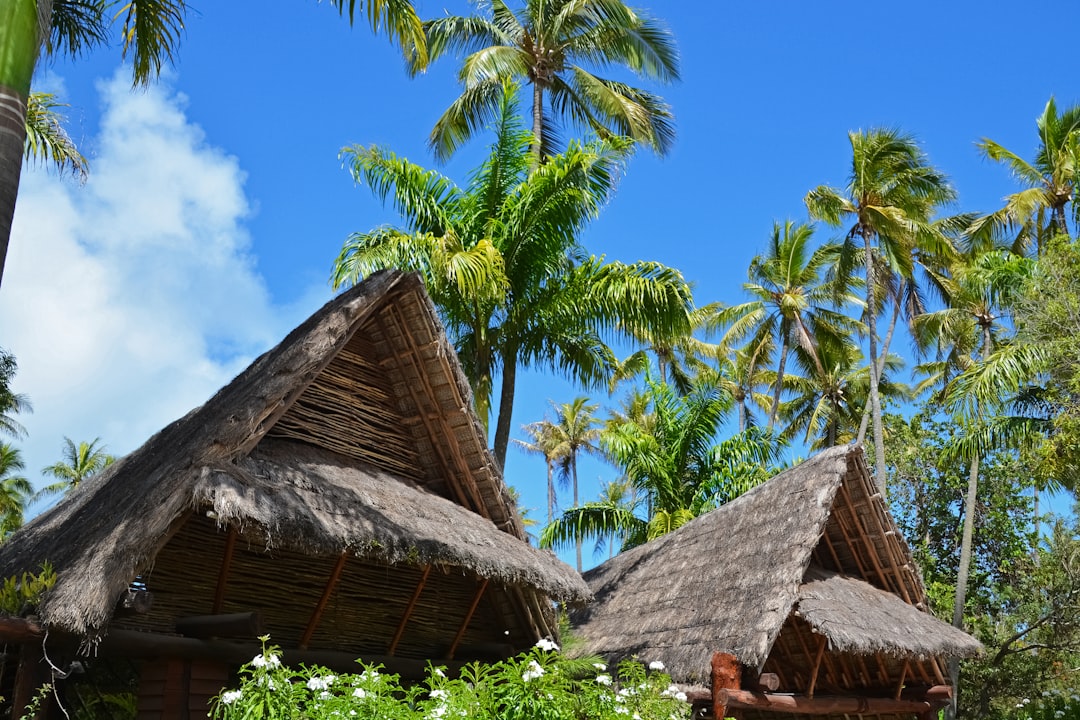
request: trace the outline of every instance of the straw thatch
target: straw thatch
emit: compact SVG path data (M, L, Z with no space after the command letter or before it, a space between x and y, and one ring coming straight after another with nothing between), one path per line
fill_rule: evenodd
M795 613L828 640L829 647L838 651L864 654L879 652L894 656L923 659L938 656L972 657L980 652L981 645L968 634L944 623L908 604L892 593L883 591L861 580L812 566L808 569L799 591Z
M184 537L192 519L211 514L222 528L237 529L271 549L278 548L334 558L342 553L383 563L436 564L516 588L516 607L540 634L551 625L543 593L559 599L582 599L590 594L578 576L551 554L528 547L514 506L489 453L466 380L418 278L385 271L335 298L203 405L169 426L24 527L0 548L0 577L35 569L45 560L53 564L59 579L37 610L45 625L90 637L100 633L112 617L117 600L137 577L153 569L155 558L172 538ZM213 575L221 554L187 562Z
M744 666L761 672L804 589L807 614L842 647L864 654L887 649L914 658L930 655L965 655L977 652L978 644L913 606L925 604L925 593L907 548L870 479L860 447L843 447L827 450L668 535L624 553L584 574L597 599L570 617L576 633L584 641L581 650L616 660L636 655L645 661L662 660L678 682L708 684L711 655L716 652L733 653ZM837 601L842 595L820 585L803 586L810 564L863 580L862 585L837 584L852 603L845 614L828 615L826 597ZM881 594L887 594L919 616L918 630L907 636L891 622L878 630L873 623L883 608ZM813 666L813 639L800 637L789 639ZM801 670L787 685L805 684L808 673ZM841 627L853 615L866 624ZM919 670L930 681L940 667ZM853 603L868 601L866 608Z

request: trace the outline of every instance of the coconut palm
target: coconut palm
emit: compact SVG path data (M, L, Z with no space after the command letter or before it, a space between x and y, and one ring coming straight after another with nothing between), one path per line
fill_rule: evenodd
M175 60L187 11L187 0L19 0L8 0L0 6L0 117L25 119L23 123L5 125L8 131L0 134L0 281L3 274L26 142L25 132L28 109L32 110L30 91L32 76L40 55L77 57L109 41L109 23L122 19L121 37L123 58L130 60L135 85L145 85L158 76L163 66ZM422 67L427 57L422 25L408 0L368 0L361 8L373 30L386 32L404 47L408 47L414 63ZM330 0L332 4L352 22L357 4L356 0Z
M839 344L831 343L819 344L820 364L809 359L802 353L795 354L801 374L788 374L785 379L785 389L791 397L781 406L781 418L786 422L782 437L793 440L801 435L800 440L815 450L852 442L856 439L868 392L870 367L857 343L847 340ZM893 355L885 358L885 373L879 375L879 390L882 396L899 400L911 399L910 390L904 385L890 380L889 373L902 367L901 359Z
M617 480L611 481L602 486L599 498L594 504L610 508L613 513L628 513L632 515L638 510L639 500L637 490L627 478L623 477ZM619 541L617 536L614 532L606 536L597 537L594 547L594 556L602 553L607 550L608 560L614 555L619 548Z
M14 356L0 348L0 432L16 438L25 438L26 430L12 415L32 412L32 407L28 398L25 394L14 393L10 387L17 369L17 364Z
M670 149L674 136L672 114L662 98L619 81L599 77L587 68L623 67L644 78L664 82L678 80L678 56L673 37L659 22L617 0L525 0L524 7L515 12L502 0L491 1L489 16L448 16L424 23L429 54L432 61L446 52L468 52L459 75L464 90L437 121L429 140L438 158L445 160L498 112L502 83L510 79L528 84L532 100L533 159L558 152L552 125L555 116L581 127L587 127L603 138L618 135L630 137L663 155Z
M1080 185L1080 106L1070 106L1059 113L1052 96L1036 122L1040 144L1034 160L1030 162L988 138L983 138L978 144L979 151L987 158L1005 164L1016 179L1027 188L1005 197L1005 207L980 219L973 232L997 233L1007 229L1014 232L1016 250L1034 243L1040 254L1047 239L1054 234L1069 235L1066 207L1071 201L1074 223L1080 220L1080 209L1074 201L1074 194Z
M31 92L27 102L26 125L25 156L27 160L43 162L53 165L61 174L68 172L84 181L88 173L88 163L66 131L63 125L63 117L57 108L66 106L58 101L53 93Z
M490 418L496 373L501 381L493 450L500 469L505 465L518 367L539 367L561 373L587 387L599 387L608 381L616 362L605 340L638 336L675 337L687 331L692 304L689 287L678 272L656 263L640 262L628 265L588 256L576 237L613 194L615 179L630 143L620 140L575 144L531 172L525 149L533 139L518 119L514 87L506 86L495 132L496 137L487 160L465 188L379 148L350 147L342 154L358 181L366 182L383 199L391 198L407 224L403 229L386 227L350 236L334 266L334 286L348 285L381 268L396 267L419 272L447 327L473 391L478 413L486 425Z
M699 515L741 494L769 477L768 467L777 459L782 445L771 433L754 428L723 441L717 440L724 416L731 406L731 399L714 384L702 382L690 393L683 396L668 384L647 379L650 412L608 423L600 441L607 456L635 487L646 506L646 517L640 517L632 508L593 503L567 510L541 533L541 547L561 547L585 538L616 537L627 549L672 531Z
M820 186L808 192L805 201L811 216L837 227L850 222L839 267L849 267L856 250L861 250L865 273L866 303L866 321L871 363L877 362L879 357L877 322L879 303L879 283L875 273L875 257L883 257L899 276L909 279L913 274L913 252L916 247L945 255L946 238L939 228L933 225L932 216L937 209L955 199L955 194L944 175L934 169L912 137L890 128L848 133L852 149L852 170L843 189ZM869 394L875 446L875 475L879 488L884 491L886 481L883 430L877 372L871 372Z
M817 337L836 343L859 328L859 324L828 306L859 304L859 300L844 288L838 288L827 278L838 257L839 248L830 243L811 250L813 226L786 221L783 225L774 223L767 251L753 259L748 272L749 281L742 286L753 300L724 310L720 320L729 324L721 344L730 345L749 337L751 347L765 351L779 344L776 374L767 428L771 430L775 425L780 407L787 360L795 347L799 348L819 365L821 361ZM752 368L760 363L755 356L750 363Z
M655 358L659 379L672 385L682 393L689 392L699 374L712 368L709 361L722 353L722 346L700 340L693 333L710 331L719 321L723 309L718 302L692 310L689 321L690 329L688 333L675 337L635 336L635 341L643 345L642 349L634 352L619 364L612 377L609 389L612 393L620 382L642 376L648 372Z
M75 443L70 438L64 437L63 459L43 469L42 473L47 476L56 478L56 482L49 484L37 491L34 500L74 490L83 482L99 473L115 461L114 457L106 452L104 446L99 445L100 437L88 442Z
M600 437L599 423L595 416L598 404L590 403L586 397L580 396L568 403L555 406L556 418L553 424L553 432L559 443L555 452L558 458L557 465L560 476L572 484L573 507L580 507L578 468L578 459L582 453L600 455L600 450L597 444ZM582 572L581 539L576 542L576 570Z
M550 420L546 419L523 426L523 430L529 438L529 441L514 438L514 442L526 452L542 455L545 460L547 475L547 524L552 522L557 505L554 470L562 448L556 426Z
M33 494L33 487L29 481L18 472L25 468L25 464L18 449L6 443L0 442L0 536L5 537L23 524L24 511Z

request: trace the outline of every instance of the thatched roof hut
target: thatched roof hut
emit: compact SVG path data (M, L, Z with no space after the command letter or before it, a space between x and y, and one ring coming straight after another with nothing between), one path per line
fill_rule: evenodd
M708 686L712 681L714 653L732 655L741 667L739 682L752 686L764 672L783 694L900 697L901 687L945 686L943 658L972 656L980 651L979 642L926 613L926 592L907 546L869 476L861 447L844 447L827 450L666 536L619 555L585 574L596 601L570 616L585 651L617 660L631 656L663 662L676 681L689 686Z
M420 281L415 276L385 271L335 298L200 407L171 424L19 531L0 550L0 578L37 569L44 560L52 564L59 579L37 609L37 622L54 633L82 638L107 653L232 657L220 637L234 642L238 658L250 658L251 642L259 631L300 658L325 662L364 657L409 674L425 663L503 657L558 632L550 599L579 601L590 595L580 576L550 553L531 548L473 410L472 394ZM254 619L244 627L229 629L213 620L242 614ZM219 637L215 647L202 647L193 635Z

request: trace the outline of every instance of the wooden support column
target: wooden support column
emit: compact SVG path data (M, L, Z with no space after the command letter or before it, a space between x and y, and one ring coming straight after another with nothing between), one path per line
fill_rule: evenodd
M406 607L400 622L387 651L388 656L394 656L397 647L402 637L407 624L429 576L432 567L428 564L424 569L416 588Z
M340 555L325 586L324 591L311 617L299 644L299 649L306 650L315 631L320 621L321 617L340 578L348 555L347 551L343 551Z
M730 690L738 691L741 685L741 666L737 658L730 653L715 652L711 659L712 701L713 712L715 720L722 720L727 717L729 708L724 693Z
M228 578L237 538L237 532L235 527L230 527L227 536L218 578L211 614L218 615L222 613Z
M458 632L455 637L446 657L447 660L452 660L457 649L470 623L478 605L490 581L486 577L480 584Z

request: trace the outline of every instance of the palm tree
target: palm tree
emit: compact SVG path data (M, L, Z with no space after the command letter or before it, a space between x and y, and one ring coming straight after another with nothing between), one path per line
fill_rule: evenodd
M1006 250L979 252L955 265L947 286L948 308L920 317L916 324L916 337L924 343L933 341L940 346L954 345L977 348L980 362L972 364L946 387L943 393L946 405L960 410L964 419L964 431L953 439L952 454L969 462L969 475L964 504L964 517L952 624L961 629L972 555L974 526L978 491L980 458L995 444L1000 445L1005 436L1016 436L1015 429L1005 428L1006 432L994 431L991 419L1006 403L1006 397L996 392L991 396L970 384L970 377L985 373L995 351L995 344L1008 342L999 335L1010 304L1032 271L1033 261ZM959 664L952 662L949 667L955 685ZM1001 383L995 380L994 389L999 390Z
M67 106L57 101L53 93L31 92L27 102L25 153L26 159L50 163L62 174L68 171L82 180L86 179L88 172L88 163L66 131L63 125L63 118L57 108Z
M567 510L541 532L541 547L558 547L590 537L599 538L615 536L626 549L673 531L698 515L740 495L769 477L767 467L776 461L782 446L771 433L754 428L722 441L716 440L725 414L732 402L714 383L702 382L690 394L682 395L669 385L647 379L651 412L643 415L636 411L608 424L600 440L603 451L633 485L645 503L647 516L642 519L633 509L595 502Z
M580 506L578 474L578 460L581 453L600 455L600 450L597 444L600 437L599 423L594 415L599 405L588 402L588 398L580 396L568 403L555 406L556 419L553 425L554 436L559 440L555 452L558 459L557 464L560 475L571 482L573 507ZM582 572L581 539L576 544L576 567L578 572Z
M870 360L874 368L879 361L877 317L879 307L878 280L875 274L875 258L883 256L901 277L911 278L913 249L919 247L944 252L945 237L932 223L931 216L937 208L955 199L955 193L942 174L932 167L912 137L890 128L848 133L852 151L852 169L844 189L821 186L810 191L804 199L811 216L837 227L851 221L845 240L840 267L846 267L856 251L861 250L865 270L866 312ZM875 447L875 474L878 486L884 493L886 481L883 430L877 372L870 372L869 392Z
M977 145L984 156L1007 166L1015 178L1028 187L1006 197L1003 208L982 218L973 231L996 233L1008 228L1016 232L1016 250L1034 241L1040 255L1047 238L1055 234L1069 235L1065 208L1071 201L1074 222L1080 221L1080 209L1074 201L1074 193L1080 185L1080 106L1072 106L1059 112L1052 96L1037 121L1040 144L1033 163L985 137Z
M649 371L653 358L656 362L660 381L671 384L680 392L689 392L699 374L711 368L709 360L718 356L722 350L721 346L698 339L693 333L701 331L708 332L717 324L723 310L718 302L692 309L689 321L690 329L688 333L673 337L656 337L651 334L634 337L635 341L643 345L643 349L634 352L619 364L612 377L609 389L612 393L619 382L641 376Z
M0 432L16 438L25 438L26 430L12 415L19 413L29 413L33 410L28 397L24 394L14 393L10 387L17 369L17 363L14 356L0 348Z
M612 513L628 513L632 515L637 511L639 503L637 490L628 478L622 478L609 482L602 487L598 501L590 504L609 508ZM619 539L613 531L609 536L598 537L594 549L594 555L601 554L606 547L609 560L616 553Z
M589 257L575 238L613 194L615 178L630 144L621 140L575 144L531 172L525 149L533 139L518 119L514 87L506 86L495 130L496 138L486 162L463 189L435 171L428 171L379 148L348 147L342 153L358 181L367 182L384 200L390 196L407 223L406 229L382 228L350 236L335 264L334 287L350 284L379 269L392 266L419 272L449 331L474 392L477 410L486 427L491 413L496 372L501 382L493 446L499 468L505 466L518 367L542 367L561 373L587 387L599 387L608 381L616 362L604 339L640 336L675 337L687 331L692 304L689 286L678 272L657 263L639 261L630 265Z
M513 441L526 452L542 455L545 460L547 475L547 524L552 522L557 505L557 498L554 480L554 473L555 465L559 458L562 447L555 424L546 419L523 426L523 430L529 437L528 441L517 439Z
M859 326L853 320L825 305L859 304L859 300L842 288L837 288L825 278L837 258L838 247L829 243L810 252L813 226L788 221L781 225L775 222L766 253L753 258L748 272L750 280L742 286L755 299L726 309L720 317L730 325L721 342L727 346L750 335L753 348L770 349L779 341L778 362L767 428L771 430L775 425L779 411L787 360L791 351L797 347L821 365L817 336L838 343ZM751 358L751 366L758 365L757 358Z
M56 494L70 492L76 488L83 482L99 473L115 461L115 457L105 452L104 446L98 446L100 438L96 438L88 443L84 442L74 443L70 438L64 437L63 459L43 469L42 473L58 480L42 488L34 495L34 500Z
M502 83L510 79L528 83L532 98L533 161L557 152L552 123L552 115L590 129L603 139L619 134L648 145L663 156L670 148L675 134L670 109L660 97L618 81L599 77L585 67L602 68L621 66L646 79L670 82L678 79L678 55L672 35L656 21L616 0L525 0L525 6L515 13L503 0L491 0L490 16L444 17L424 23L429 53L432 60L448 51L468 53L460 72L464 92L441 116L431 134L430 143L438 158L445 160L498 112Z
M0 117L23 118L23 123L5 123L5 132L0 135L0 282L3 274L26 142L26 119L33 108L30 90L33 73L40 55L67 55L73 58L109 41L109 21L123 18L121 33L123 58L130 58L134 85L145 85L158 76L164 64L174 63L187 12L187 0L126 0L117 13L114 7L120 3L95 0L7 0L0 5ZM410 57L417 66L422 66L427 58L422 24L408 0L367 0L366 18L374 31L384 30L410 52ZM357 0L330 0L333 5L352 22Z
M20 451L9 444L0 442L0 536L5 537L23 524L23 517L25 508L33 493L33 487L25 477L17 473L25 468Z
M810 360L802 352L796 355L802 374L788 374L785 380L785 388L791 397L781 408L781 416L786 424L782 437L793 439L802 434L801 440L815 450L852 442L856 437L868 394L870 366L864 363L864 355L856 342L847 341L840 344L826 343L820 344L820 365ZM890 380L886 373L879 376L879 390L883 396L898 399L910 399L911 395L907 387ZM895 355L885 358L885 372L898 369L903 363Z

